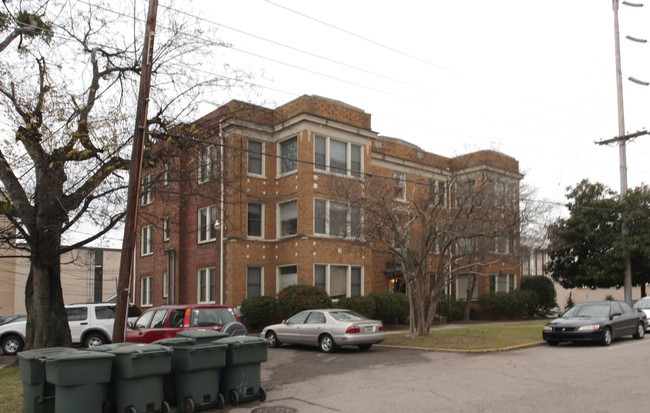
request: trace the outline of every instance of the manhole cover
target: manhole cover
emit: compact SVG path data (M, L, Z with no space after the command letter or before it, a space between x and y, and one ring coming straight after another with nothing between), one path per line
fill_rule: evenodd
M272 407L262 407L256 408L251 411L251 413L296 413L297 409L292 408L283 406L274 406Z

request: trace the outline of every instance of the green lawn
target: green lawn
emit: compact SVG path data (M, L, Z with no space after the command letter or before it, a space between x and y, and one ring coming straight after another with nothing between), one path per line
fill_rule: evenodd
M0 413L14 413L23 411L23 392L22 383L20 378L18 366L17 366L0 369Z
M454 350L475 351L497 350L541 341L543 327L549 320L534 320L536 321L515 322L499 326L489 325L483 326L473 326L464 328L440 329L432 328L428 336L424 337L409 338L407 333L388 334L383 344L388 345L436 349L450 351Z

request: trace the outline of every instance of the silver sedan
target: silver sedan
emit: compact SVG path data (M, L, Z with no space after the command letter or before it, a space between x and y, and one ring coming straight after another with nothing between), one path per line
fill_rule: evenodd
M374 344L381 343L385 338L384 328L381 321L369 319L350 310L342 309L315 309L301 312L280 324L270 325L263 329L261 336L267 339L269 347L277 347L283 343L300 344L318 346L322 352L334 352L339 346L356 346L363 350L367 350Z

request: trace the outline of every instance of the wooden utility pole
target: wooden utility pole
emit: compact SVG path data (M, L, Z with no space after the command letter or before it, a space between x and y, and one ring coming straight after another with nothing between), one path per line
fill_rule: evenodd
M118 281L116 311L112 338L112 342L123 342L129 302L129 294L131 282L131 276L136 236L136 228L139 200L139 194L144 143L147 126L147 117L151 78L155 29L156 25L158 0L150 0L145 33L145 43L143 47L140 85L137 106L136 117L129 177L128 193L125 224Z

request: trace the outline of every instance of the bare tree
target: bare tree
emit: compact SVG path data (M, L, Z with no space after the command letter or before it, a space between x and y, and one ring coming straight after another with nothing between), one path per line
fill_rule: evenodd
M514 249L518 237L519 221L517 198L518 182L509 182L488 169L470 174L451 174L443 181L421 176L405 182L393 177L366 175L363 181L350 183L332 180L327 184L333 186L342 199L363 211L363 230L359 232L357 241L384 251L400 266L410 303L410 336L427 336L436 314L438 303L447 286L461 276L468 276L468 293L470 298L479 276L487 269L501 264L508 255L499 253Z
M5 138L0 145L1 212L14 226L1 234L1 241L28 251L32 263L25 293L25 302L28 314L26 348L37 348L70 344L70 336L63 300L60 277L60 255L99 239L119 224L123 217L126 181L124 171L128 169L135 103L138 87L144 18L147 7L140 2L96 0L90 3L53 0L5 2L6 11L1 29L4 38L0 71L0 109L4 117L3 130L14 133L14 139ZM163 131L181 120L216 90L237 85L241 78L229 68L219 74L214 63L209 71L201 70L204 62L216 62L212 57L224 44L188 15L167 10L160 13L154 57L149 126L151 131ZM91 234L82 238L79 228Z

